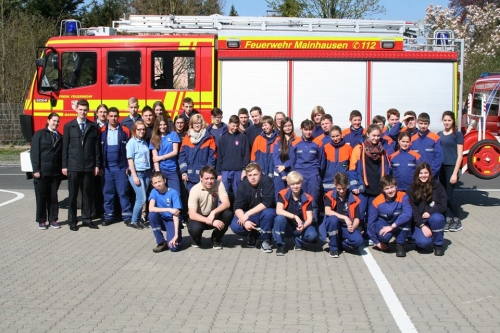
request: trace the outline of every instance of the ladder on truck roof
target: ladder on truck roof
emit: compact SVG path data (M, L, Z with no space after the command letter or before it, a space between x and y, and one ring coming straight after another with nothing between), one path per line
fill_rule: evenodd
M178 33L209 34L218 35L220 31L226 30L257 31L275 31L292 32L370 34L415 37L422 35L425 27L422 23L417 23L402 21L374 20L307 18L273 17L260 17L226 16L216 14L209 16L185 16L163 15L130 15L128 19L122 19L113 22L113 28L120 32L135 33L158 33L167 34Z

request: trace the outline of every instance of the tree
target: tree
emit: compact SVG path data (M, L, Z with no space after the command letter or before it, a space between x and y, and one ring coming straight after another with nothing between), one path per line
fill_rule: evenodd
M39 15L46 18L54 19L57 21L67 18L76 17L77 13L78 7L84 3L84 0L23 0L23 6L28 14L35 15Z
M128 7L124 1L120 0L103 0L101 4L98 0L92 0L89 4L84 7L80 12L80 16L82 23L82 27L110 26L112 25L112 21L117 20L121 17L123 17L123 14L128 12Z
M230 12L229 11L229 16L239 16L238 13L235 8L234 5L231 5Z
M283 0L281 1L268 1L269 6L274 9L279 16L288 17L303 17L305 14L306 5L306 1L302 0Z
M431 33L437 29L449 29L454 31L455 37L464 40L465 58L464 79L463 83L465 87L464 96L468 93L467 88L471 86L481 72L496 71L500 71L500 24L499 26L500 9L494 3L489 3L482 7L473 5L465 7L465 11L462 17L457 15L453 9L430 5L426 11L427 13L425 19L426 23L430 25Z
M480 8L484 8L487 4L491 3L497 6L497 7L500 6L500 1L498 0L451 0L449 1L449 5L448 7L453 10L454 14L462 18L462 22L465 18L466 14L466 7L472 5L476 6Z
M224 8L225 0L158 0L154 1L148 0L131 0L130 4L132 13L146 15L171 15L169 14L178 15L205 15L218 14L222 13L222 8Z
M365 17L369 17L375 14L385 13L385 8L379 4L379 0L295 0L291 1L283 0L265 0L274 11L281 13L280 9L296 9L299 7L299 15L294 15L301 17L316 17L327 18L350 19L359 19ZM295 14L295 10L291 11Z

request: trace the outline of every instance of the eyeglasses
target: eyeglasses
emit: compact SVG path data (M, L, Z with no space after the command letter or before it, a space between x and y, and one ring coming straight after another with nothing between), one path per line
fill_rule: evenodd
M202 122L194 122L193 125L202 125Z
M146 131L146 129L144 128L140 128L136 129L136 131Z

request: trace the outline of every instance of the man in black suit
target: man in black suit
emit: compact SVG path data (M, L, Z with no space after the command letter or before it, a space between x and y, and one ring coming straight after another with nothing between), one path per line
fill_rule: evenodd
M87 100L82 99L77 101L76 106L77 118L67 123L64 127L62 162L62 173L68 177L69 202L68 213L68 223L71 231L77 231L77 198L79 189L81 186L82 194L82 206L81 213L83 221L83 225L93 229L98 229L97 225L93 223L91 218L93 201L92 196L94 183L93 178L99 174L101 155L99 135L99 130L96 124L86 118L89 108L89 104Z

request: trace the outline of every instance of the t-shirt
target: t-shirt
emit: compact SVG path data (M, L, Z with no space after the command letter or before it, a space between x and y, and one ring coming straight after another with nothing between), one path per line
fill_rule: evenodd
M174 143L180 143L181 141L177 133L172 131L166 135L161 137L160 147L158 151L159 156L168 154L172 152ZM159 163L161 170L172 171L177 171L177 156L174 156L165 160L161 160ZM149 144L149 149L151 150L155 149L153 145Z
M127 142L126 149L127 155L127 159L132 159L134 163L135 171L143 171L151 169L150 162L150 157L148 148L147 144L145 140L140 140L134 137L133 137Z
M180 197L177 191L169 187L165 193L161 193L154 188L151 192L149 196L149 200L155 200L155 207L162 208L167 208L182 209L182 205ZM160 215L164 218L169 220L173 220L173 214L169 212L161 212Z
M458 157L457 154L457 144L464 144L464 139L463 134L459 131L446 135L441 130L438 134L440 137L441 144L443 151L443 165L455 165Z
M205 216L208 216L218 205L220 200L219 199L223 197L227 197L228 195L222 181L215 181L213 187L209 190L206 189L201 182L193 186L194 187L190 190L188 202L188 208L192 209L196 209L198 214Z

